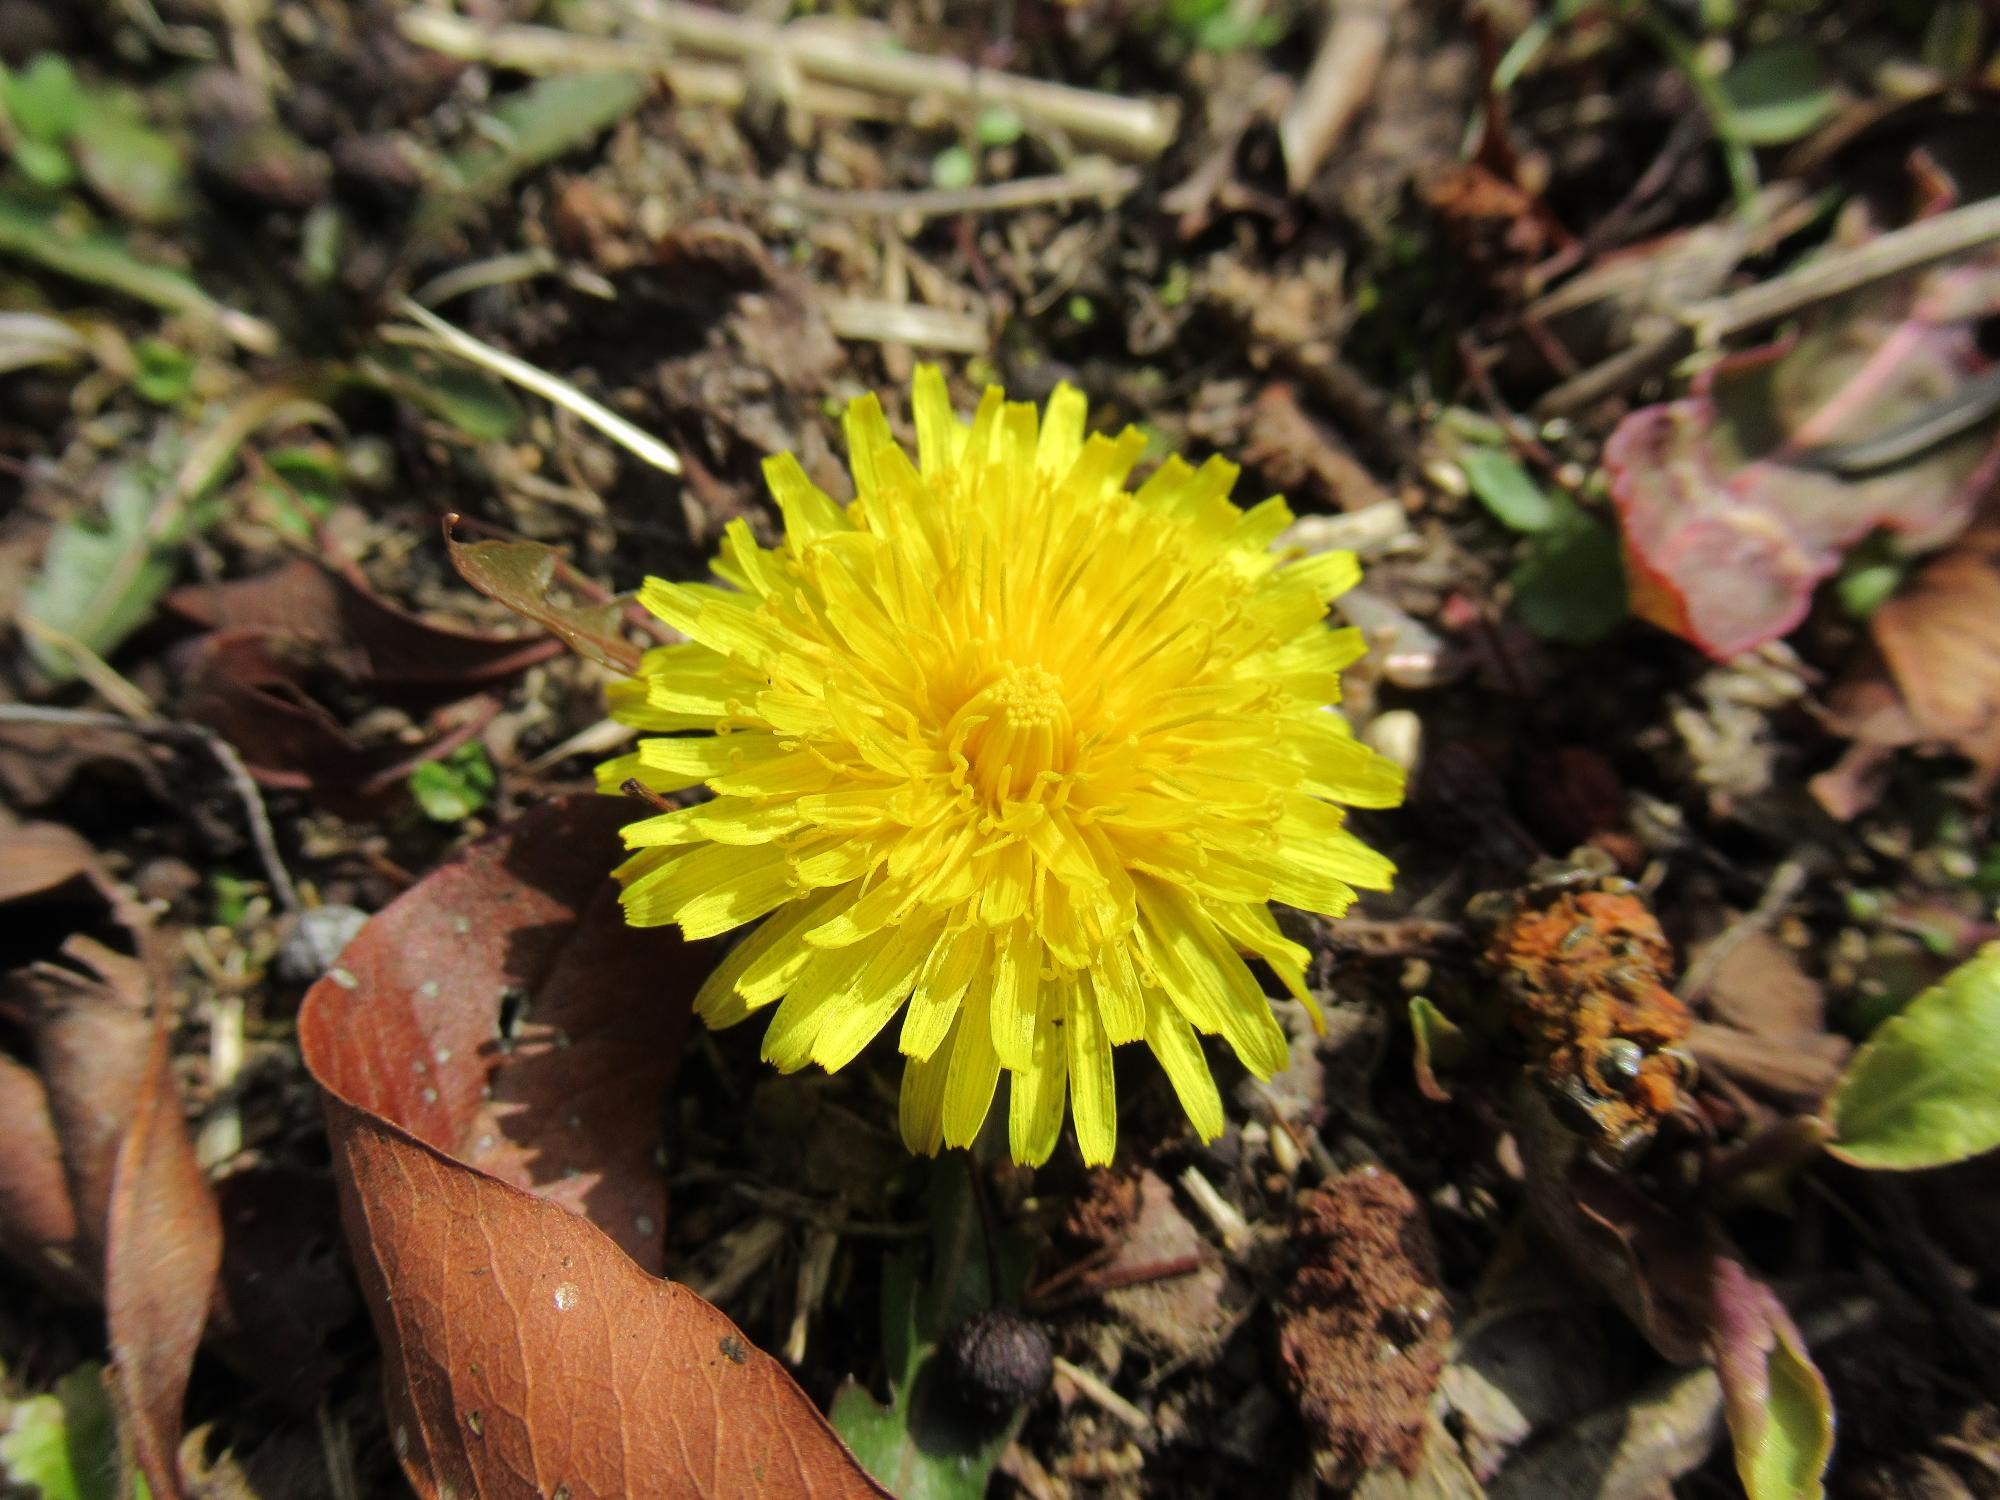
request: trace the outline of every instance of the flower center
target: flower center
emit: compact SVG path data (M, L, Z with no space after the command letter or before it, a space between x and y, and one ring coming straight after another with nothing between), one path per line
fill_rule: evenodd
M953 754L965 757L969 778L991 805L1032 796L1045 772L1060 776L1070 771L1074 731L1058 677L1041 666L1009 666L1001 677L968 700L951 719L946 737Z

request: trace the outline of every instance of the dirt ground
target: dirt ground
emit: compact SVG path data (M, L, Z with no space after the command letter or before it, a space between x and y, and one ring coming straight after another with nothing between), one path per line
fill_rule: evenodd
M779 1431L814 1493L865 1493L817 1410L894 1492L914 1496L1800 1497L1826 1493L1892 1500L2000 1496L1999 1198L1986 1138L1890 1172L1827 1139L1858 1043L1998 937L2000 717L2000 321L2000 12L1975 0L1606 0L1539 7L1525 0L1028 0L710 8L673 0L0 0L0 1492L67 1495L323 1496L620 1493L537 1454L720 1433L714 1493L758 1491L728 1456L738 1418ZM753 1025L709 1033L685 1006L724 945L637 947L600 888L620 814L590 801L596 763L629 747L604 691L650 636L625 598L647 577L700 579L731 521L781 540L762 464L782 452L844 499L846 402L873 390L906 440L915 366L939 362L962 411L991 383L1038 403L1066 381L1089 396L1093 431L1138 426L1147 454L1240 462L1239 502L1282 492L1298 517L1281 546L1357 552L1365 578L1334 610L1369 637L1340 704L1360 738L1410 771L1405 805L1353 815L1399 875L1341 920L1283 912L1328 1024L1278 1000L1291 1065L1264 1081L1211 1047L1228 1124L1203 1144L1141 1047L1119 1054L1117 1159L1086 1170L1072 1140L1032 1172L994 1148L914 1160L898 1139L893 1041L836 1074L771 1072ZM588 1217L613 1332L681 1328L761 1383L740 1413L664 1385L535 1370L534 1336L458 1285L457 1227L559 1239L532 1196ZM1991 1076L2000 984L1964 999L1966 1076ZM435 1331L469 1368L425 1366Z

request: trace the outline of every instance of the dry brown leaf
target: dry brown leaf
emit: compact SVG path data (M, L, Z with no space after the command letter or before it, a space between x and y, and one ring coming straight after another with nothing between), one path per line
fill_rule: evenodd
M48 822L32 822L16 826L4 809L0 809L0 832L6 839L6 858L0 862L0 904L51 891L79 877L94 875L97 866L92 846L71 828Z
M374 919L306 998L299 1017L302 1051L324 1093L346 1228L385 1355L385 1386L392 1437L411 1482L422 1496L831 1495L880 1495L789 1376L702 1298L648 1274L620 1243L657 1264L665 1191L654 1157L659 1112L677 1064L699 960L668 936L624 926L608 878L626 808L588 796L545 806L435 872ZM529 1028L510 1039L501 1027L507 999L525 1003Z
M312 644L316 662L402 706L428 708L504 681L561 649L543 636L495 635L435 624L381 598L351 566L337 568L298 558L273 572L250 578L178 589L162 601L168 609L208 631L257 630Z
M374 594L357 570L298 559L267 575L177 590L164 601L169 609L207 632L181 652L182 715L215 730L238 749L251 773L266 786L309 791L334 811L364 815L416 765L456 749L498 705L474 696L561 652L561 643L542 636L492 635L433 624ZM450 730L434 723L431 740L414 750L406 744L363 745L321 704L316 690L328 678L340 680L387 704L422 714L473 698Z
M1988 527L1970 534L1944 556L1929 564L1872 616L1871 629L1912 721L1923 736L1942 743L1971 759L1985 783L2000 775L2000 528Z
M186 1385L211 1298L221 1251L221 1232L213 1196L194 1156L170 1067L165 1011L150 1019L146 969L141 963L77 937L64 950L86 972L53 964L34 965L21 980L50 1128L42 1139L60 1155L73 1231L64 1255L76 1273L63 1279L71 1290L103 1289L113 1364L110 1388L138 1469L161 1500L181 1495L176 1459ZM45 1200L40 1207L46 1229L58 1229L61 1213ZM29 1143L9 1136L10 1155Z
M564 603L554 597L558 582L559 553L545 544L525 539L460 542L451 534L457 516L445 518L445 542L457 572L481 592L524 617L540 623L575 652L625 677L637 674L643 654L623 636L622 626L625 604L617 599Z
M1731 944L1710 973L1703 1000L1712 1020L1696 1022L1684 1043L1704 1071L1715 1069L1761 1096L1792 1109L1810 1112L1824 1099L1852 1048L1845 1038L1825 1030L1824 993L1819 983L1806 973L1791 950L1765 931L1752 930L1716 940ZM1691 968L1702 964L1699 948L1691 958Z
M43 1084L35 1072L0 1053L0 1137L8 1146L0 1155L0 1251L62 1294L84 1300L95 1294L95 1277L77 1260L77 1217L62 1167L61 1155Z
M193 1151L170 1070L169 1033L163 1009L152 1027L144 1074L117 1154L105 1231L105 1300L112 1365L110 1389L138 1469L161 1500L180 1495L178 1462L182 1409L193 1360L207 1318L222 1253L222 1231L215 1200Z

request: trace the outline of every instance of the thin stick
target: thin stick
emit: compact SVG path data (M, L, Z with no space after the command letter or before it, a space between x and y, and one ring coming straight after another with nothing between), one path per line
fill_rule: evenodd
M405 296L397 298L397 311L419 323L440 348L511 381L574 414L641 459L670 474L681 473L681 461L672 449L556 376L492 346L450 324ZM409 330L382 329L382 336L392 342L413 343Z
M1153 1419L1145 1412L1117 1393L1097 1375L1059 1355L1052 1361L1055 1371L1070 1381L1078 1391L1135 1432L1148 1433L1153 1430Z
M1277 125L1288 190L1295 194L1303 190L1344 130L1372 95L1388 47L1391 23L1403 0L1346 1L1327 5L1327 29L1300 88Z
M880 29L816 17L781 25L676 0L626 0L622 13L645 37L591 38L530 26L485 27L435 10L413 10L398 23L406 39L450 55L538 72L583 69L612 69L663 74L679 99L732 104L744 97L743 70L770 65L802 79L801 104L818 112L852 113L870 96L904 106L922 97L965 107L1009 106L1029 125L1143 161L1157 157L1174 140L1179 111L1172 102L1135 99L979 68L951 59L898 52ZM691 60L689 54L735 65L727 69Z
M1065 203L1088 198L1122 198L1138 186L1141 174L1134 168L1098 160L1081 161L1069 171L959 189L845 191L808 185L789 189L754 179L723 179L713 185L725 195L820 213L840 215L933 218L967 213L1000 212Z
M226 740L203 726L165 719L135 720L109 714L36 705L0 704L0 723L17 723L104 730L121 730L147 737L202 744L219 764L244 809L251 837L274 894L288 913L297 914L302 908L298 894L279 853L274 830L259 790L238 753Z
M1828 252L1810 263L1772 279L1728 295L1706 299L1687 308L1681 316L1703 346L1715 346L1733 336L1784 318L1805 308L1911 270L2000 242L2000 199L1988 199L1960 207L1885 234L1853 248Z

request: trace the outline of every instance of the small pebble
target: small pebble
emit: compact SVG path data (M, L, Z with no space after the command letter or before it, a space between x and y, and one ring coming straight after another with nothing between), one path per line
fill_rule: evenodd
M368 915L354 906L326 905L303 912L281 948L276 961L277 974L287 983L304 985L313 983L329 970L366 921Z

